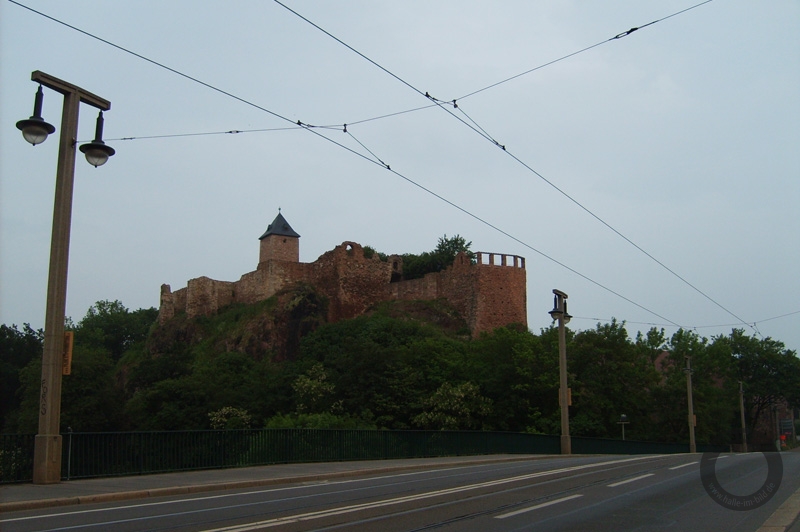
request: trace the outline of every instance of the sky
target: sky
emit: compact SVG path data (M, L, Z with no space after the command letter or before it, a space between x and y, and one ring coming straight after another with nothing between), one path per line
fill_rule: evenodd
M93 168L77 153L66 313L77 322L97 300L119 300L130 309L157 307L162 282L176 290L200 275L231 282L257 267L259 237L280 210L300 236L300 261L311 262L340 243L351 240L389 254L431 251L443 235L462 235L479 251L526 256L528 325L535 332L549 326L554 287L569 294L570 329L585 330L612 320L624 321L631 337L654 326L670 336L681 326L709 338L738 329L800 349L800 4L795 0L703 0L513 1L286 1L139 0L131 2L1 0L0 17L0 323L43 327L58 138L57 133L36 148L26 143L13 124L31 115L36 88L30 73L38 69L112 101L105 118L104 140L117 151L105 166ZM60 128L61 95L45 87L43 117ZM92 140L97 109L81 105L79 142Z

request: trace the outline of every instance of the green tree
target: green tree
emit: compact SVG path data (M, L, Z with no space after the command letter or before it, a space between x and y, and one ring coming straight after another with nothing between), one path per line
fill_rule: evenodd
M233 430L250 428L252 418L246 410L232 407L224 407L216 411L209 413L209 417L211 428L215 430Z
M734 421L738 403L736 399L734 383L730 377L731 363L730 350L726 343L718 338L710 341L694 332L680 329L668 341L665 354L660 357L662 378L659 386L651 392L653 403L653 427L657 430L655 440L664 441L689 442L687 379L686 374L687 358L691 356L693 409L696 418L695 435L697 443L725 444L731 441L731 426Z
M462 342L445 337L441 331L415 321L376 315L361 317L324 326L305 338L301 346L301 364L323 363L329 380L336 388L331 400L341 401L343 411L384 428L402 429L411 427L411 419L422 410L422 401L441 385L463 358L464 346Z
M97 301L93 306L89 308L86 315L75 328L76 342L105 349L114 361L119 360L127 350L146 339L151 327L157 319L158 311L154 308L129 311L119 300L111 301Z
M68 427L75 431L112 431L124 428L125 422L122 412L124 403L121 390L115 386L115 365L108 355L101 350L82 346L76 346L73 353L72 373L62 377L61 404L61 430L66 431ZM20 390L21 404L16 416L17 430L21 433L36 433L38 429L38 418L41 369L41 358L30 362L20 373Z
M448 238L446 234L439 239L436 248L430 252L424 252L420 254L403 254L403 278L407 280L411 279L420 278L429 273L439 272L452 265L456 257L459 252L465 252L471 260L474 260L474 253L469 249L472 243L467 241L462 237L458 235Z
M328 412L324 412L313 414L306 413L300 414L276 415L268 420L265 427L270 429L289 428L328 429L354 429L375 430L376 426L359 418L350 416L346 414L342 415L338 415Z
M612 320L611 324L597 324L596 329L581 331L575 335L568 348L569 371L571 375L572 400L570 429L572 434L599 437L619 437L619 427L616 423L622 414L626 414L631 424L628 428L631 438L643 438L648 424L648 416L651 406L648 392L658 383L659 377L650 359L630 341L623 322Z
M474 259L474 253L470 250L472 242L468 242L462 237L458 235L448 238L446 234L439 239L437 245L433 253L440 260L441 270L453 263L458 253L465 252L470 259Z
M75 334L71 374L62 378L61 401L61 429L69 427L76 431L103 431L122 430L130 426L124 412L125 395L117 365L127 352L133 349L142 349L149 330L157 315L154 309L130 312L118 301L100 301L91 307L84 318L76 325L67 319L67 328L73 330ZM19 407L14 416L17 430L24 432L36 432L38 424L38 409L41 368L41 354L28 363L20 373Z
M330 408L330 400L335 388L334 384L328 381L323 364L317 362L309 369L307 373L299 376L291 386L294 391L296 406L297 413L320 413Z
M743 381L746 408L747 426L752 428L759 425L763 418L769 415L770 408L776 403L787 402L790 407L800 407L800 361L794 351L786 349L783 343L769 338L758 339L747 336L742 329L733 329L729 341L733 363L732 378Z
M18 431L17 424L21 398L18 392L21 384L20 377L20 371L33 360L41 359L43 347L43 330L33 330L29 324L24 324L21 331L16 325L0 325L0 431L9 433Z
M492 400L480 395L480 389L475 383L465 382L455 385L445 382L425 401L425 411L414 417L413 423L422 428L438 430L478 430L483 428L483 421L491 412Z
M557 392L552 392L552 400L547 393L557 389L558 375L557 353L548 353L543 349L539 338L522 328L504 327L482 336L469 344L469 351L463 363L464 372L458 377L471 380L479 385L482 393L493 401L493 409L485 421L486 427L493 430L514 431L532 430L543 431L545 426L534 427L542 422L542 412L549 414L551 409L556 408Z

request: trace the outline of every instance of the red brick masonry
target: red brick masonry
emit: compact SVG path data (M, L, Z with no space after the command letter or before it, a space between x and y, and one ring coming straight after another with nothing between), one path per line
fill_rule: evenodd
M527 324L525 259L520 256L478 252L474 263L463 253L457 256L453 265L441 272L427 274L422 279L398 280L402 278L402 257L391 255L385 263L376 255L366 259L361 245L348 241L322 255L314 263L300 263L296 258L294 242L289 242L290 253L262 249L257 269L244 275L236 282L219 281L204 277L189 280L187 287L172 292L169 285L162 285L159 318L161 323L173 317L176 312L186 312L189 317L211 314L232 303L254 303L269 298L280 290L300 282L310 284L329 299L328 321L333 322L358 316L377 303L389 300L430 300L444 298L458 311L468 324L474 336L513 323ZM266 242L270 249L274 243Z

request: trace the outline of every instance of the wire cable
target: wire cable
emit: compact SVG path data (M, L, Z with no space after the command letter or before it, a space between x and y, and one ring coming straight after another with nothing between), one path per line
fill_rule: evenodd
M207 88L250 106L267 113L275 117L288 122L293 123L293 121L279 114L210 84L163 64L95 35L25 5L15 0L7 0L11 3L28 10L52 21L67 27L82 34L152 64L164 69L179 76L199 84Z
M661 18L646 24L632 28L615 36L553 60L497 82L471 92L456 99L461 100L485 91L549 66L580 54L602 45L625 37L640 29L663 21L699 7L705 4L709 3L714 0L707 0L690 7Z
M334 126L315 126L299 121L295 122L271 110L154 60L29 7L15 0L8 0L12 3L80 33L203 86L275 117L303 128L365 160L385 168L404 180L502 234L547 259L616 296L676 326L680 325L643 306L555 259L491 223L393 169L381 160L362 143L350 134L352 138L371 154L376 159L371 159L347 146L314 130L318 128L336 129ZM321 28L290 9L285 8L299 16L359 55L377 66L445 110L458 120L483 137L505 150L505 146L501 145L483 130L468 123L448 109L445 104L449 104L422 92ZM534 170L523 163L518 158L514 158L532 171ZM233 133L238 130L216 133L218 134ZM451 104L458 109L455 99ZM275 1L283 6L279 1Z
M751 325L684 278L623 234L572 196L567 193L508 150L505 145L497 141L464 112L456 103L460 98L452 100L452 105L460 110L473 124L467 122L447 108L444 104L449 102L432 97L429 93L422 91L332 34L277 0L273 0L278 4L330 37L416 92L431 100L437 105L485 139L500 148L520 164L572 202L656 263L712 303L747 326L757 330ZM638 27L632 28L598 44L620 39L625 37L640 29L668 19L711 2L712 0L705 1ZM480 90L467 95L477 94ZM508 80L524 75L524 73ZM569 57L576 54L571 54L563 58Z
M730 323L710 325L702 325L688 326L685 328L693 330L728 327L736 327L743 324L739 322L734 323ZM752 322L752 325L746 324L757 329L757 325L770 321L798 314L800 314L800 310L787 313L781 315L763 319ZM613 319L593 317L573 316L572 319L585 320L590 320L598 322L603 322L610 323ZM633 321L623 320L627 323L642 325L648 325L656 327L660 327L672 325L672 324ZM759 332L759 336L763 336Z
M107 141L120 141L143 140L189 137L219 135L230 134L237 134L259 132L284 131L293 130L297 130L297 127L286 127L284 128L268 128L260 129L238 130L234 130L210 132L188 133L141 136L135 136L115 138L105 139ZM80 141L79 139L78 143L87 142L91 141Z
M506 231L457 204L438 193L392 168L378 157L373 152L357 139L350 134L353 139L372 155L374 160L318 132L314 131L313 127L297 122L303 127L315 133L322 138L329 141L374 164L381 166L400 178L456 209L486 226L502 234L544 258L560 266L592 284L649 313L681 329L683 326L669 319L593 279L545 253ZM342 130L349 134L346 127Z

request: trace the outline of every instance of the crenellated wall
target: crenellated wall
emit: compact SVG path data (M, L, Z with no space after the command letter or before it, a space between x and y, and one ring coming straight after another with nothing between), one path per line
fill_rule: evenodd
M362 246L353 242L344 242L310 264L272 258L260 261L256 270L245 274L236 282L217 281L204 277L190 280L186 288L171 292L169 285L162 285L159 321L164 322L183 311L190 317L211 314L232 303L254 303L268 298L280 291L297 283L309 283L329 299L328 322L334 322L359 316L377 303L388 300L421 300L446 299L465 319L474 335L513 323L527 324L525 259L514 255L487 253L477 253L474 264L464 253L459 254L452 265L442 272L430 273L420 279L402 280L402 258L396 255L383 262L375 255L366 259Z

